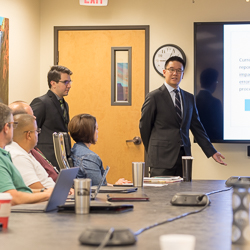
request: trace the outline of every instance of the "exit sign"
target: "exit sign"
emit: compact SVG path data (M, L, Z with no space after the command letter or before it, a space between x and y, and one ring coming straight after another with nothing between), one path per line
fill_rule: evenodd
M108 0L80 0L80 5L91 6L107 6L108 4Z

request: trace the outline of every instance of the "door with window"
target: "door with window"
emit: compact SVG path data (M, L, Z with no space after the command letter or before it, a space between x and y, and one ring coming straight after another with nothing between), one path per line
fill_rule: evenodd
M91 145L90 149L99 155L103 162L104 168L108 165L110 169L107 179L109 183L113 183L122 177L132 181L132 162L140 161L144 161L144 146L140 142L139 121L141 113L141 108L148 90L148 26L136 27L131 26L127 28L109 27L87 27L86 29L77 27L55 27L55 48L58 53L55 53L56 63L67 67L73 72L72 79L73 83L70 91L68 97L65 98L69 105L71 118L80 113L88 113L96 117L99 128L98 142L94 145Z

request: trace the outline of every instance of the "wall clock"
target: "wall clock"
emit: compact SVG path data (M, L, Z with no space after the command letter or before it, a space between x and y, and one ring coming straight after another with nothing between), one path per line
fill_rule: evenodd
M155 52L153 58L153 65L157 73L164 77L163 72L164 67L166 60L170 57L174 56L178 56L181 57L186 63L186 57L184 52L181 48L176 45L172 44L167 44L158 48Z

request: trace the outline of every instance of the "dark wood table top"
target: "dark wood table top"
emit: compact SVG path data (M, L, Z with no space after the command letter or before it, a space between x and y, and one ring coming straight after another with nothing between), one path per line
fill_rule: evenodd
M59 213L55 212L47 213L11 213L9 221L9 226L7 230L0 232L0 248L3 249L73 249L94 249L97 247L86 246L80 245L78 238L82 232L87 226L101 227L123 227L130 228L134 233L140 229L154 224L200 208L201 207L177 206L173 206L169 203L173 195L178 192L191 191L206 193L221 189L225 189L225 181L211 180L194 180L191 182L186 182L172 183L163 187L144 187L143 191L150 197L150 202L131 202L134 206L133 211L117 214L99 214L77 215L73 213ZM106 247L105 249L141 249L148 250L155 249L160 249L159 240L160 235L167 234L193 234L196 238L196 250L218 250L243 249L243 246L231 246L231 234L232 212L231 200L232 190L224 192L210 195L211 205L201 212L151 229L144 232L137 237L137 242L134 246L120 247ZM99 194L100 197L106 197L106 194Z

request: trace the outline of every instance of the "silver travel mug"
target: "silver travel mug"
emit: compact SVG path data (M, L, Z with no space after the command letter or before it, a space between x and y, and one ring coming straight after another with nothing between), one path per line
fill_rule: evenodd
M74 179L75 198L75 213L78 214L88 214L90 209L90 203L91 185L91 179L85 178L87 179Z
M133 182L133 186L138 187L143 187L143 182L145 167L145 163L143 162L132 162L132 170Z

